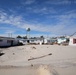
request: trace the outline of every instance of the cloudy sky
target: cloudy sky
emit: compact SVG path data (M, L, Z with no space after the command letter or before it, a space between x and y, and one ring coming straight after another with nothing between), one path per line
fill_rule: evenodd
M47 36L51 36L66 35L70 35L74 33L75 31L76 33L76 0L0 0L0 36L8 36L9 33L12 33L13 36L20 35L24 35L25 37L26 33L26 29L29 28L31 29L30 34L32 36L40 36L42 35Z

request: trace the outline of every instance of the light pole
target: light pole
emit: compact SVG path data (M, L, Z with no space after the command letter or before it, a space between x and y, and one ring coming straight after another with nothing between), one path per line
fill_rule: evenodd
M11 37L12 39L12 33L8 33L8 37Z

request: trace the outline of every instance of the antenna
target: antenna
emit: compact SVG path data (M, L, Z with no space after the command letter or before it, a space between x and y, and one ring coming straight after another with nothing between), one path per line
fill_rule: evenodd
M70 36L70 37L74 35L75 33L76 35L76 32L75 32L71 35Z

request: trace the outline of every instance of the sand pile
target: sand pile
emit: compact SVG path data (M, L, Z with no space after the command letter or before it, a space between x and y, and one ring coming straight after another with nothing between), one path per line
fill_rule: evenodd
M54 69L50 69L47 65L42 65L38 68L37 73L37 75L58 75L58 74Z

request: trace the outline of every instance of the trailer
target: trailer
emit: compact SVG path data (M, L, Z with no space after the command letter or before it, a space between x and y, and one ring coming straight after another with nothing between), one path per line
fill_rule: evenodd
M7 37L0 37L0 47L4 47L13 46L17 45L19 42L19 40L15 38Z

